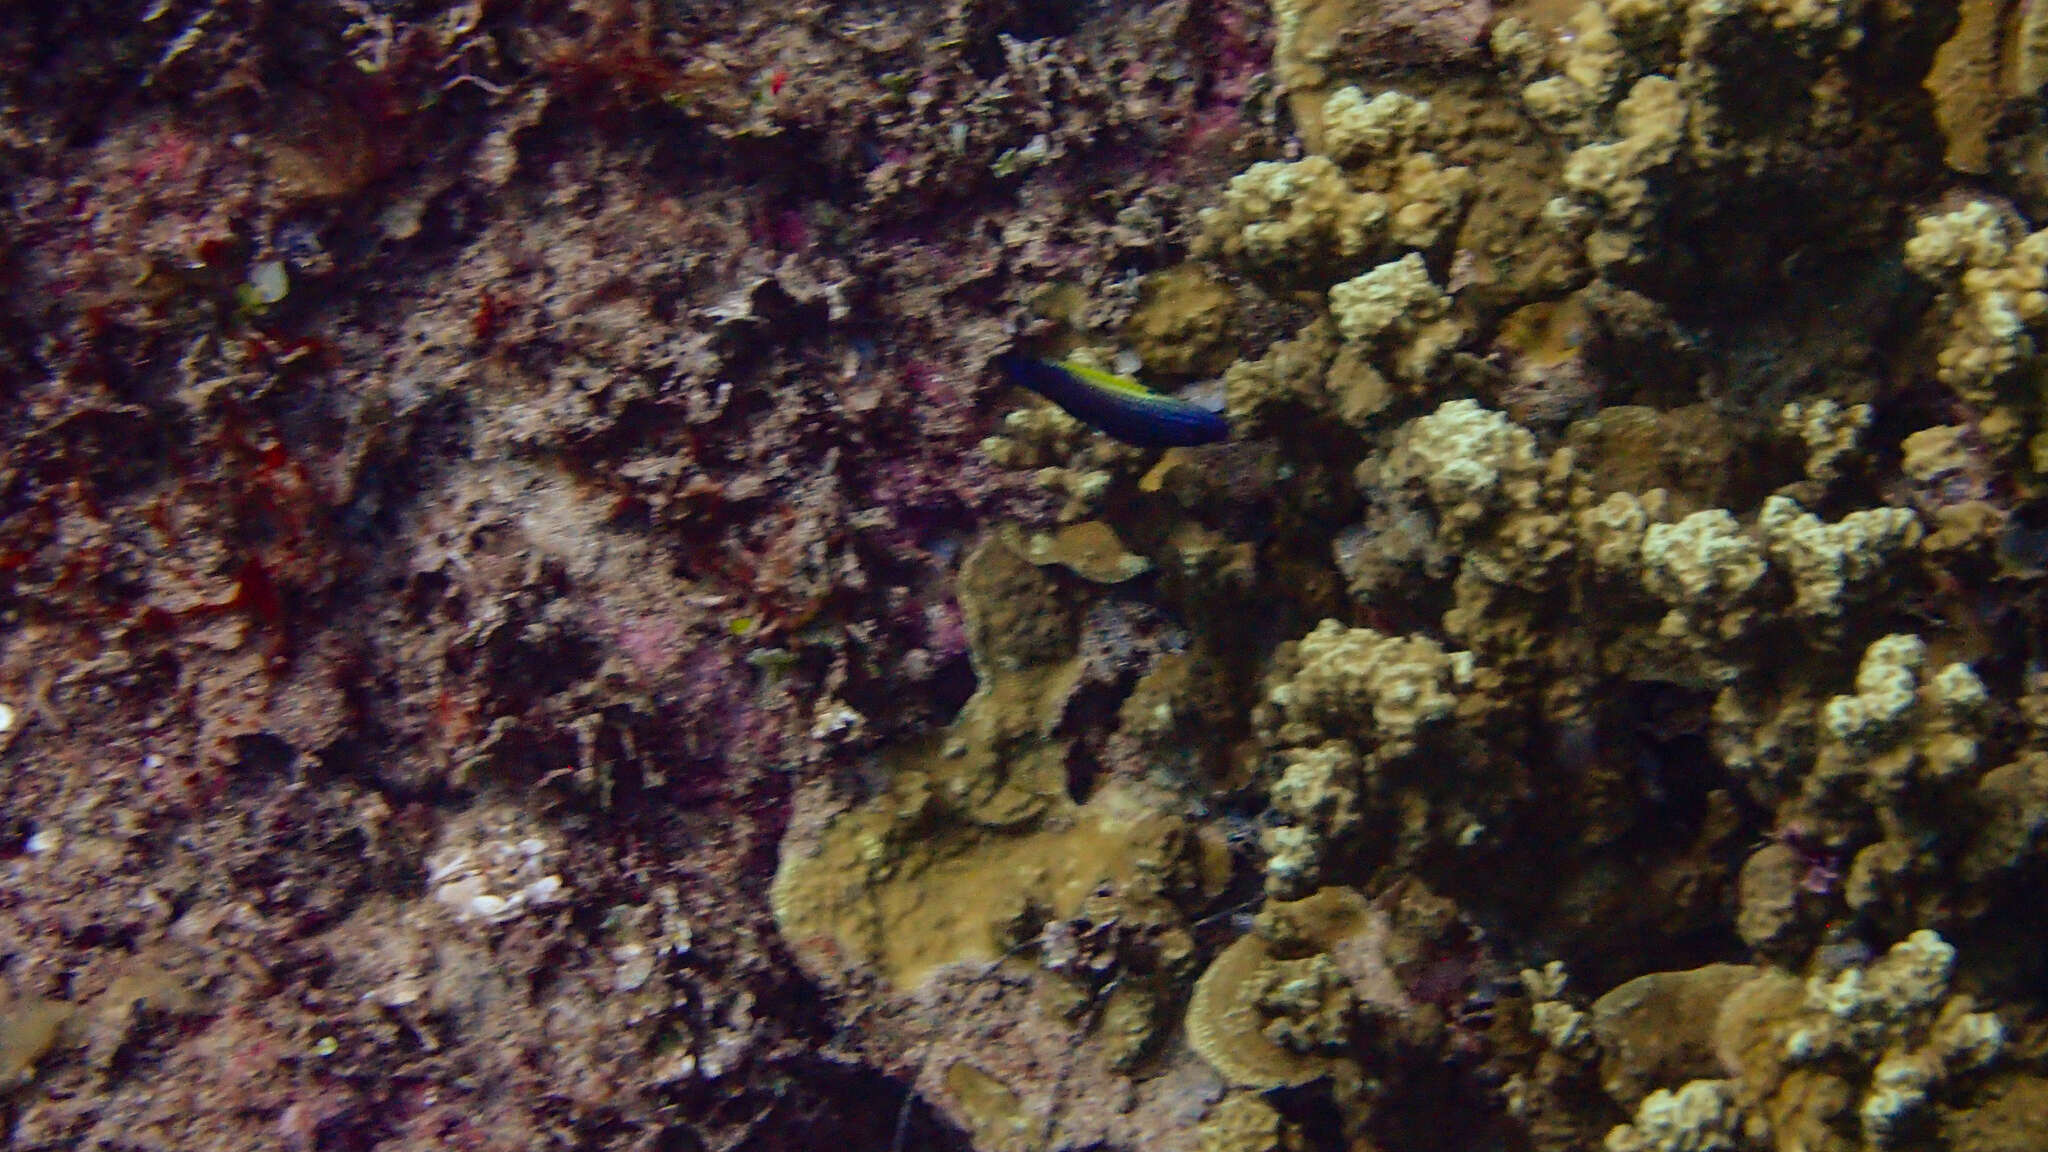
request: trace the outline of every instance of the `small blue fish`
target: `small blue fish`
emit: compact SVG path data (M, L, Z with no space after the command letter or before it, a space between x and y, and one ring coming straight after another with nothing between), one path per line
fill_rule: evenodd
M1073 417L1118 440L1139 447L1159 448L1207 444L1227 439L1230 427L1222 415L1185 400L1152 392L1133 379L1065 361L1051 361L1008 352L996 358L997 365L1010 382L1042 395Z

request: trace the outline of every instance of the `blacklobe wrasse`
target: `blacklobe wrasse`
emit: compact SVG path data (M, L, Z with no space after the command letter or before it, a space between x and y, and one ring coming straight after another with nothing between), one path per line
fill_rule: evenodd
M1114 438L1134 446L1157 448L1206 444L1226 440L1230 431L1225 416L1185 400L1153 392L1133 379L1065 361L1052 361L1009 352L996 358L996 364L1010 382L1042 395L1073 417Z

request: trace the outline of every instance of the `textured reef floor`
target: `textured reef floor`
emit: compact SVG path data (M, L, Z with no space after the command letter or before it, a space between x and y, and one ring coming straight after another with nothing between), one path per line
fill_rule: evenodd
M61 1150L945 1150L949 1152L2038 1152L2048 1125L2048 6L1921 0L909 0L778 5L642 0L92 0L16 7L0 32L0 1148ZM1229 442L1158 450L1119 444L1002 378L1005 356L1055 357L1221 410Z

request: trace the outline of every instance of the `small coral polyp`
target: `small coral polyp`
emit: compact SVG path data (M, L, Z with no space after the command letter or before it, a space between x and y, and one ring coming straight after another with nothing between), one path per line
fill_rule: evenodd
M460 921L500 925L566 898L570 895L558 871L560 851L544 834L546 829L512 807L488 803L450 824L439 847L428 857L426 879L432 900Z

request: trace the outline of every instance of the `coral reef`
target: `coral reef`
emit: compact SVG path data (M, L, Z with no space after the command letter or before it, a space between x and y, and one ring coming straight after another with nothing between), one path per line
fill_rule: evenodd
M2032 1152L2048 1097L2048 917L2048 352L2048 17L2041 3L1809 0L1148 0L1112 6L945 0L787 7L588 0L271 5L22 5L0 42L0 842L0 1125L19 1148L1129 1150L1498 1148L1535 1152ZM1223 412L1228 442L1158 449L1111 441L993 371L1020 356L1071 360Z
M1881 958L1800 982L1780 973L1723 966L1661 976L1662 987L1606 998L1619 1001L1602 1014L1617 1041L1609 1050L1627 1084L1689 1071L1708 1073L1673 1087L1613 1092L1621 1103L1639 1096L1633 1120L1607 1134L1609 1149L1886 1148L1907 1145L1936 1097L1957 1092L1997 1062L2005 1044L2006 1028L1993 1013L1974 1011L1971 998L1948 991L1955 952L1938 934L1923 929L1896 944ZM1651 1029L1674 1029L1646 1044L1620 1039ZM1664 1054L1681 1044L1693 1055L1676 1063ZM1672 1009L1688 1001L1705 1010L1678 1015Z

